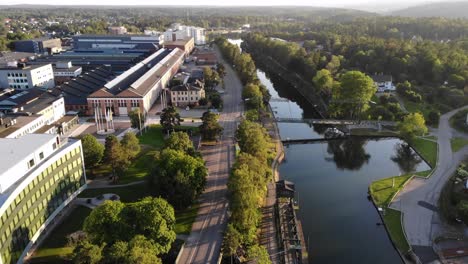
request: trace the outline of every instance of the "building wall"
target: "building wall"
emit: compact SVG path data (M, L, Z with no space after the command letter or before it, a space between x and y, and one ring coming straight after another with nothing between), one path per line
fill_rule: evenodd
M44 116L44 122L48 125L49 125L57 121L61 118L66 114L64 98L62 97L61 97L56 100L48 107L37 113L38 114L40 114Z
M10 69L7 68L0 70L0 86L6 88L27 89L35 87L54 88L55 86L54 76L52 66L50 63L41 67L35 68L29 68L27 67L23 69L14 68Z
M75 141L67 144L50 158L43 163L20 183L0 209L0 264L13 263L22 263L23 258L48 225L54 221L55 216L77 196L86 187L86 178L80 141Z
M11 134L5 137L8 138L17 138L30 133L33 133L46 124L44 116L41 116L37 118L32 122L28 123L27 125L23 126L19 129L15 131Z

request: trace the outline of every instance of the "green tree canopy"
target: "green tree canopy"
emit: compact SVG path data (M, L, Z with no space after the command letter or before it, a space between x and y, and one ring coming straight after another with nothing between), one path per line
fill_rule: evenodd
M182 151L186 153L193 153L194 149L193 143L190 138L188 134L185 132L181 131L179 132L175 132L171 133L169 137L165 141L165 148L168 148L179 151Z
M357 118L369 108L369 102L376 91L376 88L372 79L364 73L357 71L348 71L340 77L340 85L334 90L333 97L332 110L334 114L340 117Z
M425 134L428 130L425 124L425 120L423 115L420 113L410 113L404 117L403 121L398 124L399 131L402 136L408 139L412 139L415 136L421 136Z
M182 121L180 115L175 107L171 106L168 107L162 110L161 116L160 123L165 130L167 131L174 130L176 126L180 126L180 122Z
M176 236L174 231L175 223L174 209L167 201L161 198L156 198L148 197L138 202L125 204L119 201L105 201L104 204L94 209L89 216L85 219L83 227L89 238L94 244L107 244L112 250L112 258L118 259L122 257L121 251L126 247L118 241L129 241L139 235L144 236L152 245L152 252L156 255L168 252Z
M174 205L178 208L183 208L193 203L205 188L207 172L204 162L201 158L191 156L183 152L172 149L164 149L156 158L155 162L156 166L152 173L151 182L152 188L155 192L155 194L166 198Z
M90 134L85 134L81 139L83 151L84 161L86 166L90 168L91 168L99 164L104 156L104 151L105 147L100 143L98 141L95 137Z
M123 137L121 141L121 144L124 150L130 159L134 159L138 154L139 153L141 148L139 142L139 140L134 133L130 132L127 132Z
M134 128L139 129L143 129L146 118L147 117L143 114L141 112L139 108L136 108L132 110L128 113L131 123L131 127Z
M223 130L222 126L218 123L218 115L212 112L208 112L210 111L204 113L201 119L202 119L202 123L199 127L201 133L204 140L214 140L220 135Z

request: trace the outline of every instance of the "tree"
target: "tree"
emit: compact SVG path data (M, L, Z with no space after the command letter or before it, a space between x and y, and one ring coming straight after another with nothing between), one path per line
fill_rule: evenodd
M207 66L203 68L205 85L208 88L212 88L218 85L220 78L217 71L213 71L210 67Z
M424 116L422 114L418 113L411 113L404 117L403 121L398 124L398 127L401 135L406 138L411 140L414 136L421 136L425 134L428 130L425 124Z
M245 112L245 116L248 121L250 121L255 122L259 120L259 114L257 110L255 109L250 109Z
M168 107L162 110L161 116L160 123L164 129L164 130L169 131L174 130L176 126L180 126L180 122L182 121L180 115L175 107L171 106Z
M201 119L202 123L199 127L201 133L204 140L214 140L220 135L223 130L222 126L218 123L218 115L209 111L204 113Z
M130 132L127 132L123 137L121 141L121 144L124 150L130 159L134 159L138 154L139 153L141 148L140 147L139 140L134 133Z
M220 63L217 63L217 67L216 67L218 74L221 78L225 76L226 74L225 68L224 64Z
M159 195L167 199L172 204L179 208L183 208L193 203L203 191L206 183L207 170L203 160L199 157L194 157L181 151L179 151L172 149L165 149L159 154L161 155L155 157L155 168L152 172L151 177L151 186L156 195Z
M460 219L466 224L468 224L468 201L464 200L462 200L457 204L456 208L457 214Z
M100 143L98 141L95 137L90 134L85 134L81 139L83 151L84 161L86 166L90 168L92 168L101 162L101 161L104 156L104 146Z
M131 127L134 128L139 129L143 129L146 117L146 116L141 113L139 108L137 108L135 109L130 111L128 114L129 117L131 122Z
M258 264L271 264L271 261L268 252L264 246L254 245L247 250L247 255L249 259L249 260L254 261Z
M331 95L333 86L333 79L332 75L329 70L325 69L321 69L323 70L318 71L316 75L313 79L314 83L321 92L327 95Z
M224 237L223 242L223 254L229 256L231 256L235 255L238 249L241 245L241 235L238 230L236 230L234 226L232 224L228 224Z
M247 106L248 107L252 109L259 109L263 108L263 95L261 91L259 86L251 83L248 83L244 88L242 92L242 97L244 100Z
M182 151L186 153L193 153L194 150L193 143L190 138L186 132L180 131L182 132L173 132L165 142L165 148L168 148L179 151Z
M119 201L106 201L100 206L95 208L85 220L83 227L92 243L109 245L113 259L121 259L125 253L121 253L126 249L130 250L132 245L131 242L127 247L120 241L129 241L138 236L143 236L152 244L151 248L151 252L156 255L167 253L176 237L175 230L175 217L173 207L165 200L160 198L147 197L138 202L125 204Z
M115 181L117 179L117 175L123 173L127 169L130 164L128 157L128 155L124 150L121 144L118 139L115 135L107 135L105 142L105 146L104 157L105 161L111 165L112 171L112 177Z
M334 114L340 117L357 118L369 108L369 102L376 91L373 80L368 76L361 72L357 71L348 71L340 77L340 85L336 87L335 91L333 94L333 99L332 110Z
M105 243L100 246L95 245L90 243L90 242L86 240L81 242L74 248L72 255L72 259L73 263L80 264L95 264L99 263L102 259L103 258L102 253Z

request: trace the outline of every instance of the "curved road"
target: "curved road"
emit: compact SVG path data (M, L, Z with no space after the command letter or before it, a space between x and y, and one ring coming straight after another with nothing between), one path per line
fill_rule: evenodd
M236 74L230 66L222 60L219 52L217 52L219 60L223 62L226 67L225 86L225 92L223 96L224 105L223 112L221 112L219 120L224 129L220 142L216 146L210 147L203 147L201 151L209 172L206 189L200 198L200 207L195 221L190 234L183 248L179 259L177 263L185 264L194 263L198 264L217 263L220 253L223 236L227 221L228 200L226 196L227 192L227 182L229 175L230 169L234 161L234 138L238 120L243 110L241 98L242 85Z
M432 241L433 237L443 230L437 212L438 201L442 188L446 182L454 172L460 162L468 153L468 147L465 147L456 153L452 153L450 140L452 137L452 133L457 133L449 126L449 119L457 112L461 110L468 109L468 105L446 113L440 117L439 126L437 134L438 138L438 158L436 167L431 177L427 179L419 178L414 178L395 198L389 207L403 212L403 226L406 233L409 244L412 246L413 250L423 263L427 263L438 258L432 251Z

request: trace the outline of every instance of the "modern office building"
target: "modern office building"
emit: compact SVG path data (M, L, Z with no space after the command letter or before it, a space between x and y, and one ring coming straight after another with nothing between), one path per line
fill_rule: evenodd
M86 187L86 179L81 144L80 140L69 139L65 141L60 140L59 136L48 134L29 134L17 139L0 139L0 155L2 159L0 166L0 264L20 263L45 229L54 222L54 218Z
M147 113L156 100L183 63L185 55L183 51L177 48L171 50L162 48L106 84L100 89L88 96L88 113L92 115L96 107L99 107L101 113L106 113L109 111L116 115L127 116L128 112L138 107L142 113Z
M95 50L106 51L111 51L119 53L144 51L145 52L157 50L164 40L163 35L134 35L127 34L123 35L77 35L73 36L73 47L75 52L83 52Z
M57 38L53 39L41 38L43 39L22 40L16 41L14 42L15 50L15 51L20 52L27 52L31 53L42 54L46 53L51 54L60 52L62 50L61 41L61 40Z
M11 65L14 67L4 67L0 68L0 88L10 88L26 90L35 87L43 88L46 89L53 88L55 85L53 69L51 64L39 65L30 65L26 66L23 62L16 65Z

